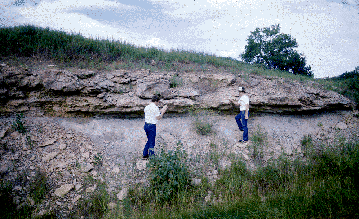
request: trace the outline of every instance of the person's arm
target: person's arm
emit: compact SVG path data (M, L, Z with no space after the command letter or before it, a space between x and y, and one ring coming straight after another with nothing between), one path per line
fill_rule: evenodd
M245 119L248 119L249 117L249 104L246 104L245 107Z
M155 119L159 120L162 119L162 118L168 107L166 104L160 111L160 115L155 117L157 118Z

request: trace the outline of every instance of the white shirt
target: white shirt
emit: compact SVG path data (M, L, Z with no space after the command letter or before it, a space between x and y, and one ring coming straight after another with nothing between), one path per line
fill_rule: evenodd
M144 110L145 114L145 122L148 123L152 124L156 124L158 120L155 118L160 115L160 111L158 107L158 106L154 105L156 104L152 102L152 103L146 106Z
M238 102L240 106L240 111L244 111L246 110L246 106L244 105L248 104L249 106L249 98L248 96L244 94L239 100L239 102Z

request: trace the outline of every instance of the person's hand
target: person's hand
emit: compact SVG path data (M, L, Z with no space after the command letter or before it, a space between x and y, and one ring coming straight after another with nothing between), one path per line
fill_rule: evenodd
M248 116L245 116L245 119L248 120Z

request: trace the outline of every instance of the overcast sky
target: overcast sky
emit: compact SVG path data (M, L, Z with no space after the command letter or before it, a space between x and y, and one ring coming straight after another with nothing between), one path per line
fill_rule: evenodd
M306 56L307 64L311 65L315 77L332 77L355 69L359 64L359 0L236 0L134 0L0 0L0 26L14 26L24 24L28 24L60 30L79 33L86 37L97 37L106 38L129 42L136 45L149 47L153 46L164 49L177 49L192 50L227 57L238 58L240 54L244 52L247 36L258 27L267 27L274 24L280 24L281 32L289 34L297 40L299 46L297 50Z

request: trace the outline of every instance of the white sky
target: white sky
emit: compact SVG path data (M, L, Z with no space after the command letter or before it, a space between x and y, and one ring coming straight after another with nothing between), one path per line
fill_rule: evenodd
M190 50L228 57L238 58L240 54L244 52L247 36L258 27L267 27L274 24L280 24L282 32L290 35L296 39L299 45L298 51L305 55L307 63L311 66L316 78L339 75L345 72L354 70L359 64L359 0L224 0L64 0L0 0L0 27L28 24L71 32L80 33L86 37L99 37L129 42L136 45L149 47L153 46L163 49L179 49Z

